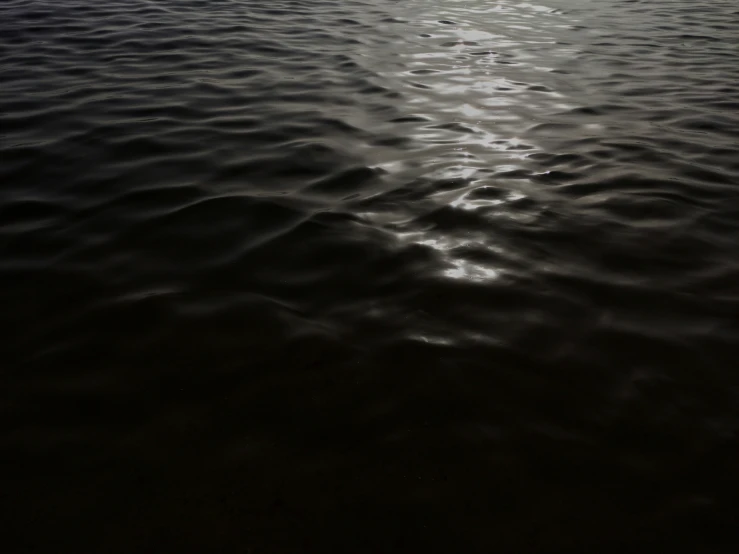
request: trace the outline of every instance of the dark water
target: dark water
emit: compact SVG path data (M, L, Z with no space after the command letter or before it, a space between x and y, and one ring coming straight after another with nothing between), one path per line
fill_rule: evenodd
M691 552L736 552L739 482L739 7L734 0L497 0L274 0L4 0L0 5L0 279L3 430L0 439L6 552L452 553Z

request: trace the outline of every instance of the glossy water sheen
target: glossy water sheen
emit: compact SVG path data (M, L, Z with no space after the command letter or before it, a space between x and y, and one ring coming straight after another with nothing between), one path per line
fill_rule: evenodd
M696 552L733 552L739 490L739 190L739 9L735 0L406 0L3 0L0 6L0 280L3 431L0 444L6 552L479 553L665 552L680 547Z

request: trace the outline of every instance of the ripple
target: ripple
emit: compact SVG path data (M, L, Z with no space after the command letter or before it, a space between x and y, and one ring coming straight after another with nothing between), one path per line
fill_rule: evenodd
M0 452L8 467L2 489L13 501L8 544L31 551L130 552L161 545L166 550L244 552L602 552L678 550L733 552L737 461L739 213L737 9L734 1L665 1L473 0L278 0L262 4L240 0L3 0L0 11L0 303L4 427Z

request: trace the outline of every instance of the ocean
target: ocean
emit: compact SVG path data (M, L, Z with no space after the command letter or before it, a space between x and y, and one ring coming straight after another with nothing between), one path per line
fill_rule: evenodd
M460 553L533 554L652 552L734 553L739 506L739 7L734 0L273 0L3 0L0 6L0 326L2 497L6 508L3 552L319 554Z

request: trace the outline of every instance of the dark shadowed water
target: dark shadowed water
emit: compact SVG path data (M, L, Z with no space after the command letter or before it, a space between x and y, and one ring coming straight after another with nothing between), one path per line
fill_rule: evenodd
M739 496L739 6L735 0L271 0L3 0L0 4L0 395L4 552L321 554L458 553L480 554L640 552L736 552Z

